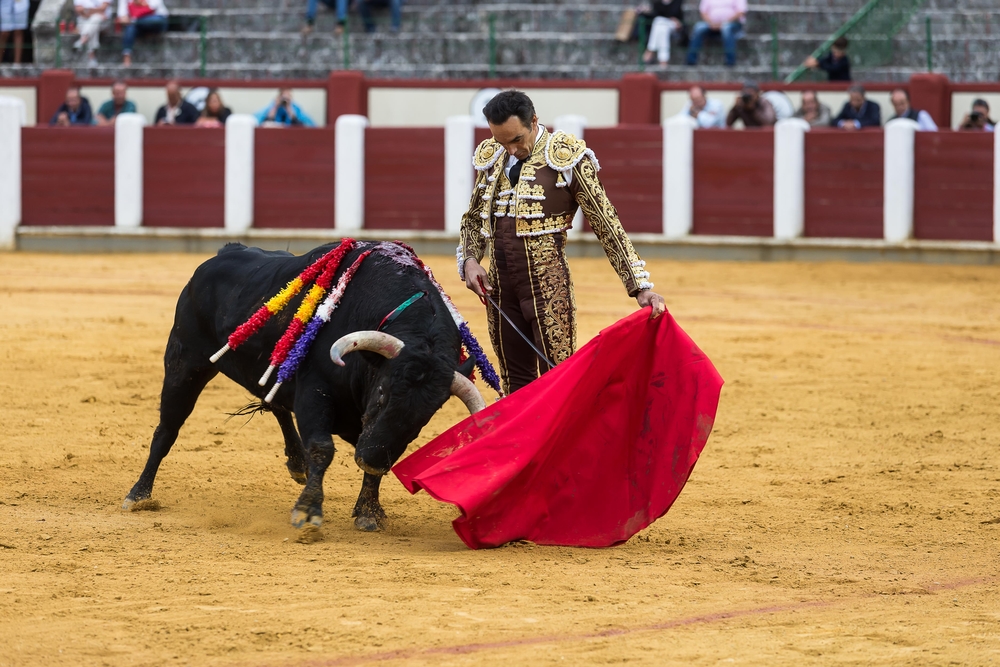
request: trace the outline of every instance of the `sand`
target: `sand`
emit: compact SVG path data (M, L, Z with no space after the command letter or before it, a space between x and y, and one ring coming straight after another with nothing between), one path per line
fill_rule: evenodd
M157 416L163 351L177 295L202 255L0 255L0 665L331 665L602 664L1000 664L1000 309L998 268L896 265L649 262L653 278L676 319L712 358L726 380L714 433L684 492L667 515L621 547L599 550L514 545L480 552L467 550L450 529L457 511L422 494L410 497L392 476L382 486L390 527L372 535L354 530L350 515L362 478L343 442L327 477L323 541L300 543L287 518L300 488L286 473L279 429L271 416L226 418L248 401L244 391L222 376L211 383L160 471L154 493L158 511L122 512L118 508L142 467ZM635 308L604 260L573 260L582 342ZM487 340L482 306L455 278L453 257L427 258L483 341ZM462 405L453 399L423 431L413 449L462 418Z

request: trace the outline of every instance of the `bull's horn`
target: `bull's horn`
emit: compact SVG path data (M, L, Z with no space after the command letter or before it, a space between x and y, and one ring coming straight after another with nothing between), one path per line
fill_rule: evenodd
M332 345L330 351L331 361L340 366L344 366L343 355L352 352L362 350L376 352L389 359L396 358L404 347L404 342L391 335L381 332L369 330L351 333L343 336Z
M486 405L484 400L472 381L455 371L451 387L451 393L460 398L469 410L471 415L485 409Z

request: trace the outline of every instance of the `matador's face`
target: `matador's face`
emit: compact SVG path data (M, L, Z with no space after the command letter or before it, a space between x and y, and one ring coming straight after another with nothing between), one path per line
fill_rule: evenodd
M509 154L520 160L525 160L530 156L534 148L538 127L537 114L532 119L530 127L526 126L517 116L511 116L501 125L489 124L493 137Z

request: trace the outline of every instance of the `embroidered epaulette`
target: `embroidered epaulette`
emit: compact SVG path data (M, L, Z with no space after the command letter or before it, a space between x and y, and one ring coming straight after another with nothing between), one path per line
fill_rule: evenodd
M588 157L594 164L596 169L600 169L597 159L592 150L587 147L585 141L563 131L557 131L549 135L545 150L545 158L549 167L558 172L567 172L577 165L584 157Z
M497 141L493 138L489 138L480 143L475 152L473 160L473 165L476 170L483 171L491 168L505 152Z

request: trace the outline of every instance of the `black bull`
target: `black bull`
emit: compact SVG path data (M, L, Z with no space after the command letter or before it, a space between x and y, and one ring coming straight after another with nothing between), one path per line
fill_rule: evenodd
M332 433L355 446L355 461L365 474L354 514L357 528L374 531L385 516L378 497L381 479L453 392L463 397L472 410L481 399L466 378L472 371L472 359L459 366L461 339L458 328L436 288L419 268L403 265L374 251L361 264L329 322L322 328L293 379L281 385L270 406L284 437L287 466L292 478L305 486L292 511L293 526L318 525L322 522L323 478L335 452ZM258 308L336 244L322 246L301 257L230 244L198 268L180 295L164 357L165 372L160 405L160 421L154 432L146 467L124 501L123 509L150 497L158 467L169 451L206 384L220 371L261 400L269 390L257 383L267 368L273 347L289 323L308 287L246 342L211 364L210 357L225 344L228 336ZM382 345L350 345L359 352L345 356L342 367L331 360L331 348L350 333L375 331L385 316L420 291L426 293L383 329L395 340L397 355L391 358ZM353 262L365 247L355 247L340 263L338 278Z

